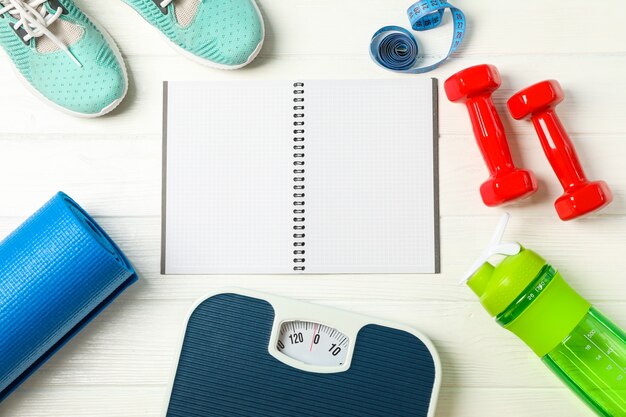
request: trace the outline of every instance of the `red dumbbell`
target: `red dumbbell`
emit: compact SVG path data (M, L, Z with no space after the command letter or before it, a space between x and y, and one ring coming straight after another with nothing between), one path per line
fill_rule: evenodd
M475 136L485 162L490 172L490 178L480 186L480 192L484 203L488 206L494 206L528 196L537 190L537 184L533 174L529 171L516 168L513 162L503 125L491 98L492 93L499 88L501 82L499 73L496 67L484 64L468 68L453 75L445 81L444 86L448 99L453 102L464 100L468 109Z
M583 170L574 147L554 109L564 98L564 94L560 85L556 80L546 80L533 85L513 95L508 101L508 108L513 118L521 119L529 115L537 133L544 151L564 190L564 194L555 201L555 208L561 220L570 220L602 208L612 202L612 194L610 189L604 181L588 181Z

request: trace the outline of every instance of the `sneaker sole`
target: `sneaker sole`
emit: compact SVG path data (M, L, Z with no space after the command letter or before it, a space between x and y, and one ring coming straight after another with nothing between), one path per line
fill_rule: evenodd
M124 99L128 91L129 85L127 69L120 51L112 37L109 34L98 22L83 12L83 13L102 34L106 41L110 46L116 58L120 64L124 75L125 87L122 96L114 101L97 113L83 113L70 110L54 102L45 96L30 84L17 68L13 64L12 68L17 77L29 92L48 105L66 114L76 117L89 119L90 118L96 118L104 115L114 110ZM8 58L8 54L3 50L3 51Z

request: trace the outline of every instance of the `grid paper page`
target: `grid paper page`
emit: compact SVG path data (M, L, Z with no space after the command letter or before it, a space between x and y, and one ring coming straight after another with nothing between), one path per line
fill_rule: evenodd
M431 79L364 81L304 81L304 87L294 87L294 81L230 82L170 82L166 101L167 113L165 159L163 250L164 274L250 273L438 273L437 228L433 84ZM304 99L303 103L293 103L297 96ZM294 134L294 129L304 129L304 134ZM296 96L294 90L303 90L303 94ZM302 113L304 117L295 118L295 113ZM305 106L297 111L294 105ZM295 128L295 122L305 123Z
M434 135L433 80L425 78L403 80L349 81L310 81L305 83L306 161L306 273L438 273L436 226L438 222L435 197Z
M289 82L170 82L167 94L165 213L163 248L164 273L174 274L229 273L284 273L292 271L291 240L288 232L291 227L291 159L292 88Z

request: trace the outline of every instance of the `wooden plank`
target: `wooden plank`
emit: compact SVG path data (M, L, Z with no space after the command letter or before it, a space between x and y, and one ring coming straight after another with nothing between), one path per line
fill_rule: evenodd
M94 386L43 387L35 389L23 389L7 400L3 417L23 417L21 410L28 410L28 417L67 417L71 416L90 417L109 417L114 416L137 417L154 417L163 415L166 406L163 402L167 391L164 386L120 386L106 388ZM438 403L436 417L477 416L496 416L525 417L531 415L535 417L586 417L591 415L591 411L566 388L538 389L525 387L505 388L474 388L452 389L443 387Z
M459 280L488 241L499 218L493 215L484 217L447 217L442 219L442 275L394 275L387 279L377 275L350 275L336 276L328 275L297 277L289 276L247 276L229 275L161 277L159 273L160 223L159 218L96 218L129 257L143 278L135 290L139 299L193 300L212 289L227 286L240 286L282 294L319 300L343 300L355 298L372 301L407 301L424 300L447 301L475 301L474 295L466 288L459 284ZM520 241L527 247L535 250L551 262L579 292L592 301L620 301L624 299L623 294L616 290L623 286L623 278L618 271L626 270L626 259L623 255L623 249L626 245L626 216L614 216L609 218L577 223L564 224L557 220L529 217L513 218L506 236ZM0 236L4 236L20 224L21 218L0 218Z
M11 115L11 123L4 127L2 135L17 134L27 137L38 134L81 135L84 139L108 133L113 136L143 135L160 136L162 128L162 80L326 79L356 78L361 79L406 77L382 70L372 63L368 55L364 53L357 56L336 57L297 55L271 59L261 59L248 69L232 72L211 70L175 56L138 56L132 60L132 82L128 97L111 115L94 120L78 119L53 111L26 92L12 75L0 79L4 99L0 103L0 112ZM515 91L546 78L556 78L562 83L567 95L566 99L558 108L570 135L623 135L626 131L619 114L626 112L626 98L622 93L626 88L622 69L626 64L626 55L587 55L548 56L532 55L503 56L497 55L471 56L464 59L454 59L428 75L439 78L441 83L451 74L468 66L488 62L496 64L503 75L503 87L493 95L510 135L535 135L527 122L515 122L506 115L505 102ZM440 113L440 131L442 135L471 135L469 119L464 106L447 102L441 88ZM0 71L9 74L11 65L5 60L0 60Z
M34 135L0 134L0 177L12 180L0 183L0 192L7 197L0 207L0 216L24 216L37 208L56 191L63 190L72 196L97 216L159 216L161 208L161 140L159 134L111 135L104 133L88 137L77 134L40 134ZM498 214L504 209L488 208L482 203L478 189L481 183L489 177L473 135L444 135L440 140L440 192L441 212L443 216L486 216ZM597 216L626 214L626 178L621 174L624 156L621 150L623 137L616 135L593 134L572 136L589 179L604 179L609 183L615 195L615 201ZM558 220L552 204L563 191L547 160L535 135L533 133L510 137L511 148L516 165L534 171L539 181L539 192L529 199L504 208L515 216L538 216L553 220ZM563 228L576 228L579 222L563 224Z
M557 2L547 2L539 0L528 0L524 2L507 2L463 1L451 2L463 10L468 20L468 36L460 51L463 56L488 55L517 55L538 54L547 55L612 54L626 52L622 39L626 33L619 11L623 4L618 0L604 1L601 7L593 7L584 0L569 1L566 6ZM332 0L272 0L258 2L265 18L267 32L265 49L261 52L262 57L282 57L292 55L316 55L355 56L366 52L372 34L383 25L394 24L409 27L406 10L412 3L402 0L344 0L340 2ZM86 12L100 21L117 41L125 54L131 57L151 55L174 56L175 53L161 36L130 8L121 2L115 2L102 9L97 2L82 1L81 6ZM439 54L447 51L452 34L449 24L437 30L416 34L426 52ZM593 30L578 30L581 20L575 21L571 16L584 17L584 22L602 22L588 27ZM444 25L448 23L449 17L445 16ZM436 49L429 47L435 42Z
M186 316L194 302L135 299L136 291L130 291L119 299L25 383L24 389L44 387L87 386L114 387L120 385L136 385L167 384L173 371ZM563 386L556 378L526 346L512 334L499 327L476 302L410 301L406 302L347 300L337 301L316 300L318 303L411 325L425 334L433 341L441 357L443 373L443 385L448 388L476 387L525 388L557 388ZM626 323L626 314L623 302L603 302L601 308L618 323Z

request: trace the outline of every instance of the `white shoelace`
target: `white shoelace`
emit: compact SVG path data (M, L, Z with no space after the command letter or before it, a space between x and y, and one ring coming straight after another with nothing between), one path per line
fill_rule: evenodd
M54 22L59 19L63 12L63 8L58 8L54 14L50 14L45 4L49 0L33 0L29 1L21 0L0 0L0 6L5 6L0 9L0 16L7 12L18 19L14 26L16 30L23 28L27 34L22 38L25 42L44 35L50 39L57 47L65 52L78 66L82 67L82 65L64 43L53 33L47 28ZM173 0L163 0L171 2ZM39 10L36 9L41 6Z

